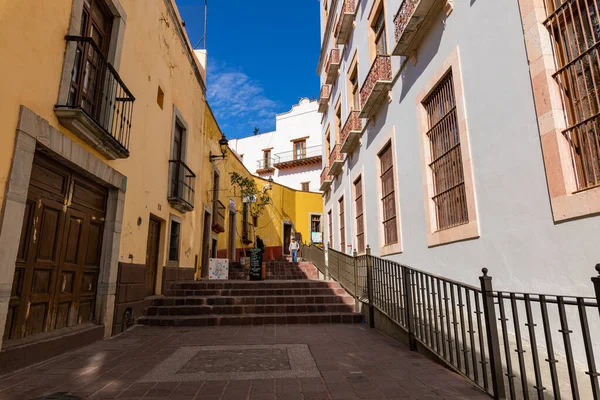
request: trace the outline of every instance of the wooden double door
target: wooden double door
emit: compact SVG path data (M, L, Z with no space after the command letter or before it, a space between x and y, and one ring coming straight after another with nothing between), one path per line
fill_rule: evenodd
M94 321L98 278L100 265L101 249L108 193L107 189L76 173L37 151L34 159L13 282L4 338L10 340Z

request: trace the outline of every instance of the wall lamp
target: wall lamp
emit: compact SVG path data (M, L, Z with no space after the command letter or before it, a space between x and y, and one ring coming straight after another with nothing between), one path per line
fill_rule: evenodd
M221 155L213 155L211 150L210 154L209 152L210 161L212 161L218 159L225 159L228 145L228 141L224 135L223 135L221 139L219 140L219 144L221 152Z

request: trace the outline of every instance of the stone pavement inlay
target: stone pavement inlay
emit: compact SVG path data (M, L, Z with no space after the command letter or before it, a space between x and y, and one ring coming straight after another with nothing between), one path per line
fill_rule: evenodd
M0 377L0 400L37 399L55 393L68 393L83 399L117 399L122 400L145 399L218 399L222 400L245 399L283 399L287 400L336 399L490 399L487 395L457 375L417 353L410 352L406 346L362 325L322 325L237 326L190 328L137 327L117 337L97 343L20 371ZM240 375L258 372L264 374L297 374L289 376L245 377ZM177 378L193 374L194 380ZM261 360L258 354L261 350L265 357ZM209 379L219 374L221 380Z

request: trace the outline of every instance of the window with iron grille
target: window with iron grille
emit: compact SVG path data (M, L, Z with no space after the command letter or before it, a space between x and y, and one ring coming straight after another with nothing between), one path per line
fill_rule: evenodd
M360 176L354 182L355 207L356 217L356 228L357 248L357 252L361 253L365 251L364 228L363 209L362 180Z
M341 252L345 252L345 248L346 244L345 239L345 225L344 204L344 199L345 198L341 197L338 202L339 204L339 212L340 234L340 250Z
M381 184L382 206L384 237L384 245L390 245L398 242L398 237L396 216L395 195L395 189L393 169L393 153L390 141L382 150L379 154L381 175L380 176Z
M428 117L428 130L426 134L430 142L431 161L430 165L433 181L433 195L432 199L435 205L437 229L440 230L467 223L469 222L459 132L452 72L450 71L433 90L423 103Z
M328 225L329 239L328 246L331 246L333 242L332 235L332 212L331 209L328 213Z
M319 215L311 214L311 232L321 232L321 216Z
M302 182L301 185L301 190L307 192L309 191L309 188L310 182Z
M570 146L573 166L576 173L578 189L586 189L600 184L600 66L598 45L600 41L600 25L598 20L600 5L599 0L546 0L549 14L545 23L554 42L558 68L554 75L563 93L563 100L567 115L568 127L563 132Z

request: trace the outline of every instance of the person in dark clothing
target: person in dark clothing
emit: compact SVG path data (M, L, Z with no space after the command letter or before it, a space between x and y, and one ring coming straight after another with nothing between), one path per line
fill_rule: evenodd
M260 256L260 265L262 266L264 251L265 253L265 248L264 243L261 238L257 235L256 238L256 248L260 249L259 258Z

